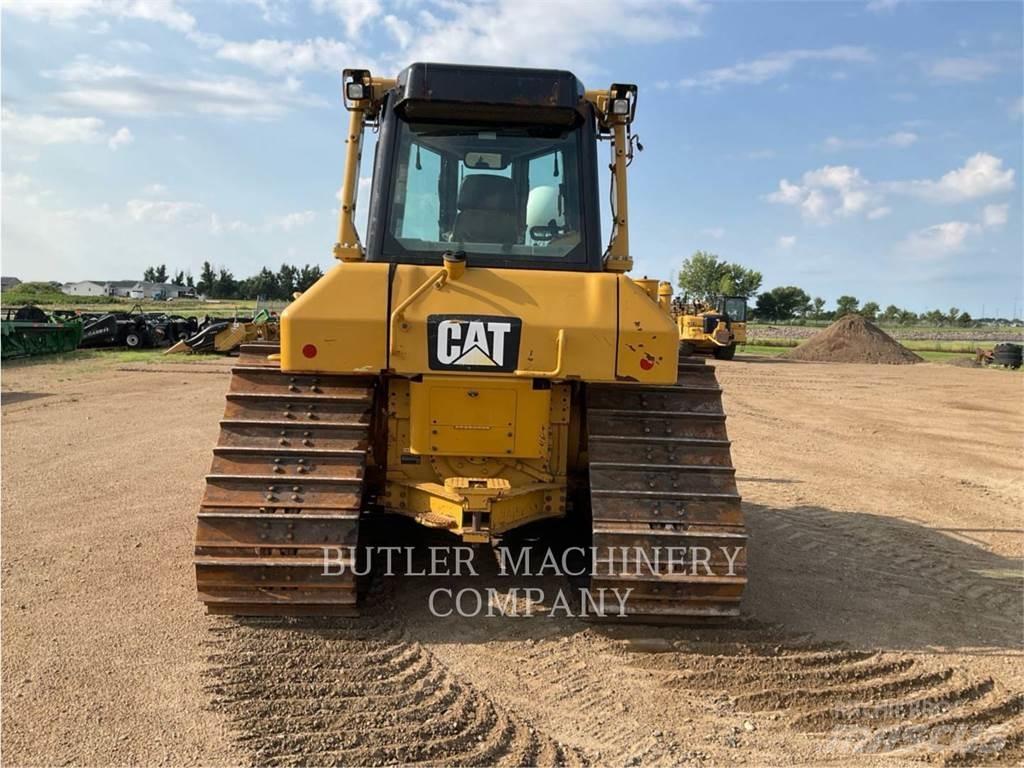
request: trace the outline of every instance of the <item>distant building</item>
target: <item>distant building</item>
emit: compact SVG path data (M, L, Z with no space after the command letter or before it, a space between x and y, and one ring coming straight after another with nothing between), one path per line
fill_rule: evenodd
M172 283L158 283L145 281L123 280L121 281L84 281L62 284L61 289L64 293L74 296L107 296L129 298L138 300L147 299L171 299L186 295L194 296L194 290Z
M105 284L107 288L107 295L118 297L128 297L130 290L138 284L138 280L121 280L117 281L107 281Z
M186 293L189 290L183 286L171 283L160 283L141 281L132 286L128 294L130 298L139 299L174 299Z
M15 277L0 277L0 292L5 292L11 288L21 284L21 280Z
M61 291L66 294L74 296L101 296L108 295L107 290L107 284L99 281L80 281L78 282L66 283L61 286Z

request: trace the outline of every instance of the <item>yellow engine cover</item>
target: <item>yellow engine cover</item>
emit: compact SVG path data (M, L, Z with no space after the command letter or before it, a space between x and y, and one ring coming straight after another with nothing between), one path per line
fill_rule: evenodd
M288 371L314 371L332 373L355 373L378 374L387 367L388 263L341 262L335 266L281 313L281 368Z
M393 278L391 300L393 309L414 296L392 327L390 368L404 376L435 371L450 374L483 374L607 382L620 380L675 383L678 337L674 322L649 296L626 276L612 273L475 268L470 266L462 276L414 295L437 274L437 268L398 264Z
M513 269L468 268L457 278L438 280L439 267L402 264L344 262L337 265L281 313L281 363L283 370L373 374L389 371L406 376L432 373L456 376L489 375L504 378L672 383L676 380L678 333L673 321L644 288L626 276L616 273Z

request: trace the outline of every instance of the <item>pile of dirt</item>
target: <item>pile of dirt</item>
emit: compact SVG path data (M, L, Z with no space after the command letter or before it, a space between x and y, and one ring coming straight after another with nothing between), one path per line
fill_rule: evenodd
M852 314L843 317L799 346L785 353L785 358L804 361L885 364L910 364L922 362L922 358L901 345L883 331L860 315Z

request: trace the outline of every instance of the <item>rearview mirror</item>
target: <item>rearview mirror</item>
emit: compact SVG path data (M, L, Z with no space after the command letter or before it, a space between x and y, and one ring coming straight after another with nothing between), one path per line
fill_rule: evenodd
M467 168L476 169L482 169L499 170L503 169L506 165L503 161L502 155L498 153L476 152L467 152L464 158L464 162Z

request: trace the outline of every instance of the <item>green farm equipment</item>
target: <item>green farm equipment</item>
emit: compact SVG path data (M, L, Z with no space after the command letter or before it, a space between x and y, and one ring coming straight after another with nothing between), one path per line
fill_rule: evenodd
M82 336L82 323L77 320L59 320L37 307L29 305L16 309L9 309L0 324L0 334L2 338L0 345L0 356L3 360L73 351L77 348Z

